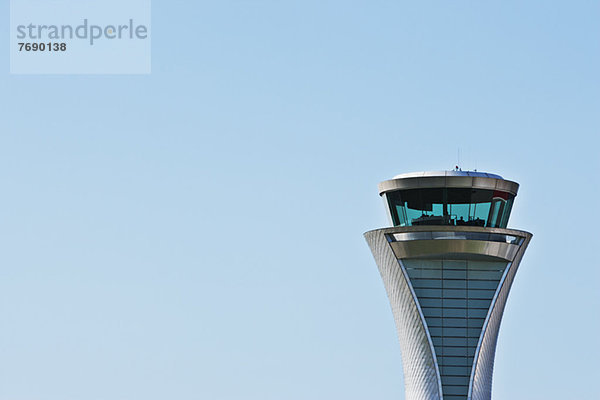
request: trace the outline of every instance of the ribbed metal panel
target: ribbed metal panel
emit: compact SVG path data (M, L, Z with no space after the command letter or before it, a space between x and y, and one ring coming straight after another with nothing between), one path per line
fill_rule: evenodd
M406 400L441 400L441 384L434 350L426 329L424 319L417 304L415 296L406 274L391 248L383 232L379 230L366 233L365 237L371 249L383 280L391 305L397 329L402 354L405 382Z

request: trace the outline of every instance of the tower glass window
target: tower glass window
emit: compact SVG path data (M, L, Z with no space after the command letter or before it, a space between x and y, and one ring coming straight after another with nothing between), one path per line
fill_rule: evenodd
M469 188L422 188L392 191L384 194L392 219L394 226L440 225L492 227L497 228L506 228L514 198L513 194L496 190L492 190Z

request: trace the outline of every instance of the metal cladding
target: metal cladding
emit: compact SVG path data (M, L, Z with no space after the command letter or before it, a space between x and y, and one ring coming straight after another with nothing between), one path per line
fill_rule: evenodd
M386 192L402 189L426 188L441 187L466 188L474 188L498 190L506 191L516 195L519 187L518 183L504 179L497 175L478 172L448 171L441 172L427 172L404 174L399 175L390 180L379 183L379 193L382 194Z
M474 226L459 226L458 225L398 226L370 231L365 234L383 280L393 312L402 353L407 400L491 400L493 366L499 328L509 292L520 262L532 235L526 232L511 229ZM418 178L413 174L394 178L401 181ZM487 174L481 178L503 181L500 177ZM397 187L406 187L400 182Z
M383 230L367 232L365 235L377 263L387 291L395 321L402 352L406 391L410 400L442 399L440 376L435 358L435 351L417 300L405 270L400 265L383 233Z

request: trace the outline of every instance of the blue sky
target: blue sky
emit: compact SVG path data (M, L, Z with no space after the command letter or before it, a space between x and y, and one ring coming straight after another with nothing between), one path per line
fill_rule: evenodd
M192 399L235 400L404 399L400 351L384 288L362 233L388 224L375 185L401 172L452 169L460 147L462 168L497 173L522 185L508 226L535 233L510 295L498 342L493 391L496 399L591 399L597 396L600 323L597 214L600 118L600 3L592 1L473 2L225 1L216 2L153 2L151 76L10 76L8 39L0 44L4 73L0 74L0 180L3 190L0 214L0 400ZM3 23L0 32L7 38L9 28ZM0 9L8 16L8 1Z

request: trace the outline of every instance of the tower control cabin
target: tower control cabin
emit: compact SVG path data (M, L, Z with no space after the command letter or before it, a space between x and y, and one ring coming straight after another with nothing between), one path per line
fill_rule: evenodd
M519 185L496 175L478 172L446 171L404 174L379 184L379 193L384 199L392 227L366 232L365 237L372 251L385 285L392 308L402 352L407 400L490 400L494 359L499 328L508 294L521 259L532 235L526 232L506 228Z

